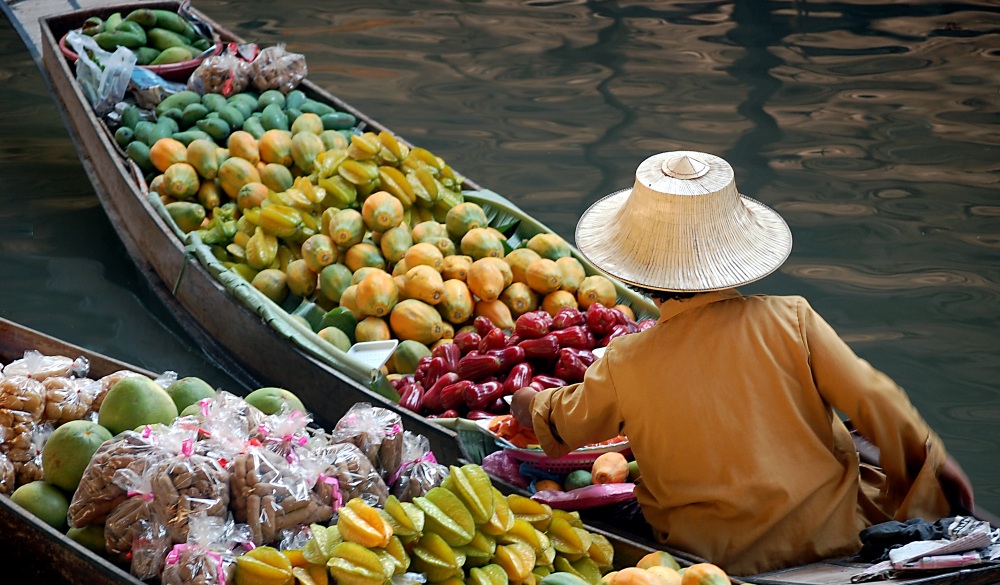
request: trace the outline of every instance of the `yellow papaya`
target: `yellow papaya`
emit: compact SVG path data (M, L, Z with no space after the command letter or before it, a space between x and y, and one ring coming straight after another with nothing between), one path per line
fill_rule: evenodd
M294 180L290 170L285 166L275 163L266 163L259 171L261 182L274 192L283 192L289 189L293 186Z
M447 229L445 225L432 220L421 222L413 226L411 233L414 242L419 243L442 237L448 237Z
M266 163L274 163L287 167L291 167L294 162L291 152L292 146L292 134L286 130L272 129L266 131L260 138L258 142L258 147L260 159Z
M560 270L562 283L561 290L575 294L580 284L586 276L585 270L582 264L575 258L571 256L564 256L555 261Z
M182 142L170 137L164 137L156 141L149 149L149 158L154 167L161 172L165 172L167 168L176 163L187 162L187 148Z
M301 255L303 260L305 260L310 269L317 273L321 272L323 268L337 261L338 257L338 251L336 247L328 236L323 234L314 234L306 239L301 246Z
M239 209L244 210L259 207L268 198L269 188L264 184L260 182L250 182L243 185L239 190L235 198Z
M380 249L387 262L396 263L403 259L407 250L413 245L413 240L410 232L405 226L396 226L384 232L379 242Z
M355 337L358 342L377 341L383 341L391 339L391 333L388 325L383 318L372 316L368 316L358 322L355 331Z
M529 266L536 261L543 258L536 252L528 248L516 248L506 255L505 260L511 268L514 282L527 283L526 273Z
M217 179L222 190L231 198L236 199L240 189L246 184L252 182L260 182L260 175L256 166L252 163L240 157L229 157L219 167L217 174Z
M526 278L526 282L532 289L540 294L544 295L560 289L562 283L561 271L554 261L546 258L542 258L528 266L525 274Z
M185 162L175 162L166 169L163 174L163 184L162 188L166 195L178 200L193 198L197 194L200 184L197 173L194 167Z
M216 154L217 145L213 141L202 138L193 141L187 146L185 161L193 167L201 178L209 180L214 179L217 173L219 164Z
M317 134L308 131L304 131L293 134L291 144L291 155L296 167L306 174L311 173L315 170L315 163L317 155L324 151L324 147L322 141Z
M344 209L336 212L330 220L329 227L329 235L333 241L335 243L342 248L349 248L362 242L364 235L364 222L362 216L357 210L351 209Z
M468 231L475 228L488 228L488 220L483 209L478 204L467 201L454 206L447 212L445 221L448 234L451 238L457 241L461 241Z
M545 295L541 303L541 308L554 317L559 310L565 307L574 308L578 308L578 303L576 297L570 292L563 290L557 290Z
M537 253L542 257L554 261L572 254L571 248L565 240L556 234L550 233L540 233L529 239L526 246Z
M384 270L386 267L386 263L378 247L368 242L361 242L350 246L344 255L344 264L353 271L356 271L362 267L367 266L378 268Z
M526 284L522 282L514 282L503 291L499 298L510 310L513 317L517 317L524 313L536 310L539 305L539 295Z
M592 304L596 302L600 303L606 307L611 307L615 305L617 300L617 292L613 282L609 279L601 275L593 275L587 277L582 280L578 287L576 295L580 310L585 310Z
M374 232L385 232L391 228L399 226L403 218L403 207L399 200L385 191L377 191L366 198L362 206L362 215L368 229Z
M411 339L429 345L439 340L443 334L441 317L434 307L415 299L409 299L398 302L393 308L390 315L390 325L392 330L400 340Z
M474 309L474 315L487 317L496 326L505 330L512 330L514 327L514 322L509 308L499 299L493 300L481 300L476 303Z
M440 273L432 267L425 265L417 265L407 271L405 278L405 293L407 298L420 300L431 305L435 305L441 302L444 292L443 280Z
M476 260L487 257L503 258L504 254L503 246L500 240L493 234L486 229L482 228L472 228L464 234L461 240L460 248L463 255L467 255Z
M227 146L231 157L239 157L249 162L254 165L261 161L260 157L258 140L254 136L248 132L243 130L238 130L231 133L227 140Z
M289 290L292 294L303 297L307 297L313 293L317 285L318 279L318 275L310 269L305 260L299 259L290 262L285 270Z
M381 270L376 270L365 276L357 285L356 293L358 308L366 314L377 317L384 317L390 313L398 301L398 291L395 283L389 274Z
M468 271L473 261L470 256L453 254L443 257L442 278L446 280L451 279L466 281Z
M416 243L408 249L404 255L404 259L410 269L418 265L428 265L440 272L443 268L443 256L437 247L432 244L426 243Z
M504 288L504 276L494 263L486 259L480 259L472 263L468 271L466 281L470 291L481 300L492 301L498 299Z

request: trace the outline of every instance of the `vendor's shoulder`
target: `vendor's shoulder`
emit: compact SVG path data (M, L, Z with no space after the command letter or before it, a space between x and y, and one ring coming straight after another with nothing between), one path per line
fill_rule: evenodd
M768 295L760 294L758 295L751 295L744 297L748 302L761 304L776 309L782 308L787 310L794 311L812 310L808 301L802 295Z

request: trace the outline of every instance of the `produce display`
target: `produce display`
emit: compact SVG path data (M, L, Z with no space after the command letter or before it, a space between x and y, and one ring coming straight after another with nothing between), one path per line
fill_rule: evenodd
M124 15L117 11L105 19L95 16L88 18L80 29L83 34L91 36L102 49L113 52L119 47L125 47L135 53L137 65L167 65L191 60L212 48L216 44L210 35L198 30L189 19L176 12L161 9L141 8Z
M363 403L356 404L330 431L315 428L290 391L257 393L252 402L277 408L269 415L246 400L221 390L208 392L200 380L167 375L156 381L126 370L98 380L89 380L86 361L31 352L3 369L2 437L17 437L26 421L55 427L42 442L37 474L17 483L11 499L68 536L126 567L139 578L160 583L307 584L382 585L391 581L486 585L510 583L560 585L645 585L729 583L724 572L706 563L682 569L668 552L653 552L635 567L615 566L613 544L603 535L586 530L578 515L517 494L502 495L483 468L473 464L445 466L435 463L424 438L401 429L399 414ZM57 423L43 417L49 397L45 381L63 379L56 389L78 380L91 404L82 418ZM121 393L140 406L130 422L137 426L112 435L99 420L123 421L123 408L115 405ZM614 477L621 473L619 461L605 466ZM405 478L406 495L389 492ZM161 421L163 407L174 410L173 420ZM6 456L17 441L4 440L1 450ZM51 398L60 405L66 392L54 392ZM15 475L25 464L11 459Z

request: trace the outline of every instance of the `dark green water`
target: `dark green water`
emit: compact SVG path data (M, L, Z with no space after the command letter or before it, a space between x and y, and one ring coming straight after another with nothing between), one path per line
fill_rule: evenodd
M307 56L310 77L415 144L429 148L475 182L500 192L571 241L577 216L602 195L632 185L635 167L650 154L679 148L721 155L733 165L740 190L778 209L791 225L796 247L781 271L743 291L805 295L863 357L898 381L972 478L980 505L1000 512L1000 328L1000 200L996 194L1000 168L1000 8L993 2L759 2L411 1L276 2L201 0L195 6L242 36L267 46L281 41ZM150 368L204 376L225 387L228 378L211 365L144 286L97 200L40 75L9 22L0 24L0 112L4 139L0 146L0 315Z

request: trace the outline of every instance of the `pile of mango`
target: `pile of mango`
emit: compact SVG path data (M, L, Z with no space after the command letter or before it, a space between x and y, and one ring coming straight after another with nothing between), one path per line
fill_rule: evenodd
M191 23L178 13L161 9L141 8L133 11L124 16L119 12L115 12L106 19L95 16L88 18L81 27L81 32L92 37L102 49L113 52L120 46L130 49L136 56L138 65L163 65L182 62L191 60L213 46L213 41L199 33Z

